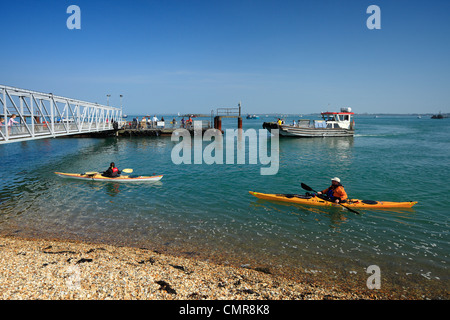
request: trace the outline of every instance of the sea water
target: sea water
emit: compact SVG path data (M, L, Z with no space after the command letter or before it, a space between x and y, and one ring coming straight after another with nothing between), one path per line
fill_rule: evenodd
M2 165L0 185L0 233L28 237L50 237L153 248L162 251L227 264L260 268L289 276L300 275L343 277L359 279L353 286L365 287L366 269L372 265L379 266L382 276L381 287L392 286L421 293L426 297L443 297L448 290L450 188L447 182L450 170L450 119L434 119L412 116L370 116L356 115L356 136L349 138L315 138L309 139L279 138L279 169L276 175L260 175L261 164L174 164L170 153L177 143L169 137L126 137L99 139L83 138L62 138L13 143L0 146L0 157ZM312 207L260 200L250 195L248 190L266 193L304 193L300 185L301 181L316 190L324 190L335 176L339 177L350 198L392 201L419 201L412 209L358 210L359 215L342 208ZM155 183L129 183L82 181L57 177L55 171L77 173L106 170L113 160L120 169L132 168L137 175L164 174L163 180ZM274 117L262 115L260 119L243 119L243 129L261 129L263 121L274 121ZM237 127L237 119L223 119L223 129ZM289 116L287 123L299 118Z

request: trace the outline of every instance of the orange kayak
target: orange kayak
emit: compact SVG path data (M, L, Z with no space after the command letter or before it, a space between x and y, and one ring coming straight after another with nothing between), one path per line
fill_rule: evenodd
M316 196L305 195L295 194L268 194L250 191L249 192L250 194L260 199L275 201L279 201L292 203L305 205L318 206L330 206L341 207L340 205L327 201ZM347 203L342 203L347 207L351 208L372 209L399 208L410 208L418 203L414 201L402 202L380 201L365 200L353 199L349 199Z

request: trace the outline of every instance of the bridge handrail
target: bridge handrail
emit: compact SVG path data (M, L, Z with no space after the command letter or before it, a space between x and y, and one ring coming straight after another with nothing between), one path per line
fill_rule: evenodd
M0 85L0 118L5 119L0 125L0 144L11 142L37 139L67 135L79 133L96 132L114 129L113 128L112 122L120 122L122 115L121 108L112 107L70 98L54 95L51 93L45 93L3 85ZM8 125L10 119L13 119L11 127ZM16 114L16 118L12 117Z

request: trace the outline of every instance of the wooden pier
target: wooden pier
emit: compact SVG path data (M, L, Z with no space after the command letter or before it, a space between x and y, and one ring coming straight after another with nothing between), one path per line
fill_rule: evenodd
M116 125L113 130L107 130L99 132L95 132L84 134L71 135L70 137L77 138L96 138L119 137L145 137L172 136L173 132L178 129L183 129L188 131L192 135L199 131L199 127L190 124L178 125L178 122L174 125L170 123L169 127L163 126L158 126L150 124L142 125L131 124L124 122ZM210 125L210 121L202 121L202 136L205 132L205 131L212 128Z
M222 131L222 118L237 118L238 120L238 129L242 129L241 105L241 102L240 101L237 108L217 108L216 113L217 114L214 118L214 128L219 130Z
M4 143L37 139L62 137L83 138L132 137L145 137L172 136L177 129L185 129L192 135L198 134L201 128L202 135L209 129L213 128L222 132L222 118L237 118L238 129L242 129L241 105L240 101L237 108L217 108L215 117L212 109L211 115L201 114L187 114L188 120L175 121L155 120L143 117L139 122L137 118L132 121L124 121L122 117L122 109L67 98L54 95L5 86L0 86L0 104L3 108L2 121L17 118L12 126L4 126L0 128L0 144ZM210 121L193 119L199 117L205 118L210 117Z
M142 136L140 137L149 136L171 136L174 131L181 128L144 128L136 129L126 128L122 128L124 129L120 129L116 132L116 136L123 137L131 137ZM189 127L191 128L183 128L190 132L191 135L195 134L194 133L194 127ZM208 127L202 127L202 135L206 130L211 129Z
M166 127L165 122L156 122L144 123L134 122L124 123L120 126L115 135L118 136L132 137L141 136L171 136L175 130L180 129L184 129L190 132L192 136L194 133L194 126L193 122L188 121L183 123L179 122L169 123ZM206 130L211 129L211 125L210 121L206 121L202 120L201 123L202 135Z

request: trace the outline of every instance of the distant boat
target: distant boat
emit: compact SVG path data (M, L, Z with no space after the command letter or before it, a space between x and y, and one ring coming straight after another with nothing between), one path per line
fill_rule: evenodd
M278 129L280 136L293 137L345 137L354 135L354 131L355 123L353 118L354 114L351 110L351 108L341 108L341 112L322 112L321 114L322 120L310 120L304 119L298 120L298 123L291 125L275 122L263 122L263 128L269 130Z
M125 114L121 116L124 118L127 118L129 116Z
M247 115L247 119L259 119L259 116L255 115Z

